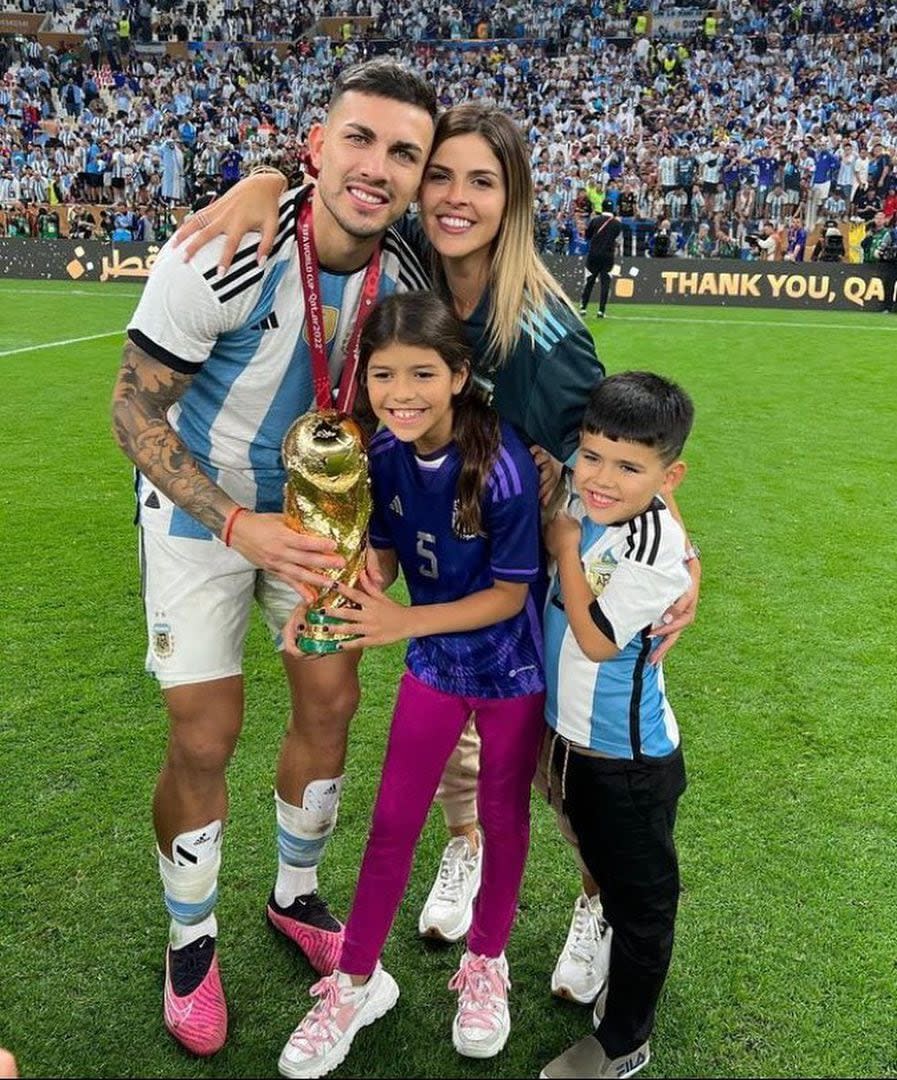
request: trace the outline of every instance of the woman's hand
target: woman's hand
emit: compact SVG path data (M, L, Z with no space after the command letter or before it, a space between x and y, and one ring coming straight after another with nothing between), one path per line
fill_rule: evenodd
M695 620L702 573L700 559L692 558L685 564L692 578L692 584L688 591L671 605L662 617L662 624L651 630L651 636L663 639L660 645L650 653L649 662L655 665L661 661L677 642L683 630Z
M548 506L560 480L563 466L561 462L556 459L543 448L535 444L531 449L531 454L539 472L539 494L540 502L543 507Z
M184 261L189 261L193 255L217 236L224 235L226 240L219 259L218 271L221 275L228 269L241 242L248 232L259 231L261 235L256 260L262 266L271 251L276 236L279 219L279 199L288 186L287 178L278 172L249 175L207 207L191 215L176 232L172 241L172 247L182 247Z
M581 536L581 524L568 513L557 513L544 527L544 540L547 551L553 558L558 559L563 550L574 545L578 553Z
M372 646L388 645L413 635L411 614L413 609L392 600L371 580L366 571L361 572L357 589L340 584L338 588L341 595L352 603L355 607L333 607L324 609L326 614L347 623L345 630L359 636L353 640L340 643L340 650L357 650Z

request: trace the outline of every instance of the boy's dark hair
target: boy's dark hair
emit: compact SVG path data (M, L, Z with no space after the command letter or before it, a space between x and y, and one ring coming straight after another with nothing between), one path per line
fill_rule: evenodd
M340 73L334 83L328 107L333 108L344 94L351 91L406 103L424 109L435 121L438 108L435 90L418 73L403 65L385 58L379 58L349 67Z
M623 440L642 444L654 448L667 466L680 455L693 423L694 409L691 399L678 385L656 374L632 371L606 377L591 393L583 419L583 432L602 436L615 441Z
M457 486L458 507L453 526L458 537L476 536L481 530L481 509L488 479L500 449L500 430L498 414L482 400L471 376L471 351L462 325L454 312L442 298L431 292L414 292L393 295L378 303L365 322L359 346L358 393L356 409L361 425L370 431L376 422L371 411L367 388L367 369L372 354L396 343L435 350L452 373L467 372L467 380L453 401L453 439L458 449L461 465Z

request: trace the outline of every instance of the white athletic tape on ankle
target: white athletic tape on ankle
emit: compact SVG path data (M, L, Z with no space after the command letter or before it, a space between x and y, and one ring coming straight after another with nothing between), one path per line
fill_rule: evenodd
M172 852L178 862L169 859L160 849L158 853L159 869L163 884L166 906L173 919L182 924L189 925L200 922L211 914L217 899L217 881L221 860L222 829L220 820L216 820L201 829L179 834L172 843Z
M213 912L218 896L217 880L220 863L220 854L196 867L178 867L159 852L159 867L163 885L165 906L173 920L184 925L193 925L205 919Z
M289 866L302 867L314 867L320 862L328 839L336 826L338 802L327 812L315 812L287 803L275 792L278 850L281 861Z

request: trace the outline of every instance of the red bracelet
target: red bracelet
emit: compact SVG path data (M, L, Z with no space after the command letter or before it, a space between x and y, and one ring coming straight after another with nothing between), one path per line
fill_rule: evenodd
M222 539L226 547L230 547L231 536L234 524L239 515L247 511L246 507L239 506L234 508L227 516L222 532Z

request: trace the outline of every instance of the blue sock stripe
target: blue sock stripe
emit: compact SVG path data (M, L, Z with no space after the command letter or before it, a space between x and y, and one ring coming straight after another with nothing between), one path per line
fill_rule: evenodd
M194 925L200 922L213 912L218 896L217 885L210 896L198 903L188 903L176 900L166 892L164 895L165 905L170 915L175 921L184 925Z
M299 837L286 831L282 826L278 825L277 834L277 840L279 855L287 865L299 867L312 867L318 865L322 857L329 838L329 834L313 839Z

